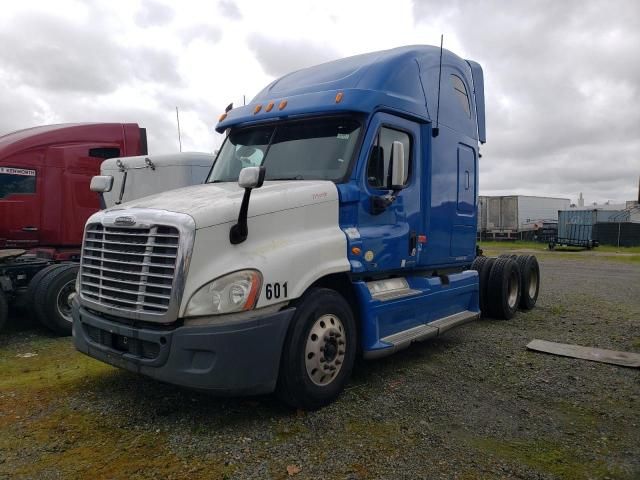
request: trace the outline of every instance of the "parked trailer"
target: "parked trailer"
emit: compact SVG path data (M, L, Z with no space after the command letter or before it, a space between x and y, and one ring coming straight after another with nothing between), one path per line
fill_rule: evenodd
M491 239L505 239L509 240L522 239L533 239L535 232L540 223L557 221L558 215L558 210L569 209L570 199L561 198L517 195L519 196L498 196L486 197L487 219L482 238Z
M93 215L86 224L78 294L73 303L75 348L101 361L167 382L217 393L257 394L276 390L283 400L294 407L315 409L335 399L346 385L358 352L366 358L379 358L478 318L481 312L499 318L511 318L518 308L532 308L537 297L539 273L535 257L476 258L478 142L485 142L483 74L480 65L433 46L411 46L347 58L294 72L271 83L247 105L222 114L215 130L228 133L206 183L123 204ZM432 115L440 102L439 125ZM104 252L100 257L86 253L97 250Z
M47 125L14 132L0 137L0 250L0 331L7 320L9 304L16 306L27 306L39 321L56 332L70 332L71 312L70 302L73 297L84 223L99 207L99 197L89 190L89 181L98 173L101 162L108 157L147 154L146 131L135 124L101 123L73 124Z
M599 246L599 242L594 237L593 228L596 223L616 222L618 218L628 218L624 211L616 210L591 209L587 210L577 209L575 210L562 210L558 212L558 234L556 238L549 242L549 248L554 249L556 245L578 247L589 249Z

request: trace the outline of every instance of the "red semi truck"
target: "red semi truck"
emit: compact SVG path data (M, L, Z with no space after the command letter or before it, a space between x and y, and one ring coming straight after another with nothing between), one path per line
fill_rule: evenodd
M87 123L50 125L21 130L0 137L0 331L7 320L9 304L26 307L43 324L58 333L69 334L71 327L70 305L75 292L75 281L84 225L88 217L100 208L100 196L89 189L91 178L99 174L101 163L107 158L143 155L147 154L146 130L133 123Z

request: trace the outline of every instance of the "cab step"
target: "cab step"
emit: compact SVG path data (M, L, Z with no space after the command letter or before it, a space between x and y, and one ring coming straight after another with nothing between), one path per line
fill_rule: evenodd
M364 358L369 359L374 359L386 356L408 347L411 343L424 340L435 337L453 328L475 320L479 318L479 313L466 310L455 314L441 318L430 323L421 325L381 338L380 341L389 344L389 347L368 351L364 353Z

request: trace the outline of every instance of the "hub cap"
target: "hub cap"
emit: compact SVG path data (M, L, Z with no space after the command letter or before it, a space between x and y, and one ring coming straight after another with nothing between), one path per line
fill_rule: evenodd
M339 318L334 315L328 314L322 316L318 319L310 330L305 349L305 362L307 374L313 383L319 386L325 386L332 382L341 370L345 355L346 347L346 339L343 325Z
M529 297L531 298L535 298L537 292L538 286L538 275L536 271L532 268L530 272L529 285Z
M72 321L72 301L76 295L75 286L75 280L74 280L67 283L62 287L58 293L57 300L56 304L59 315L65 320L71 323Z
M514 270L510 275L508 285L508 304L509 308L513 309L516 305L518 294L519 287L518 282L519 278L517 277L519 276L518 272Z

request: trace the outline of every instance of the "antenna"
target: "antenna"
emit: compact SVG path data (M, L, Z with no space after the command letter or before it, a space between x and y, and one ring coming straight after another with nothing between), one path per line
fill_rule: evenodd
M432 136L436 138L439 134L439 111L440 99L441 81L442 65L443 43L443 34L441 34L440 54L439 67L438 89L437 102L436 123L436 127L432 129Z
M246 105L246 95L243 94L243 106Z
M179 147L179 151L182 152L181 135L180 126L179 115L179 111L177 105L176 107L176 111L177 127L178 133Z

